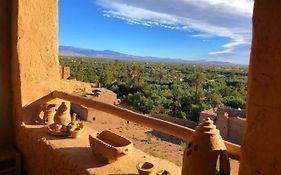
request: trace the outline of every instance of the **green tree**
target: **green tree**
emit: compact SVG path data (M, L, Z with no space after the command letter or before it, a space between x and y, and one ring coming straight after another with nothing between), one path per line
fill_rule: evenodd
M205 82L205 74L199 71L196 71L193 75L193 83L195 87L195 104L199 104L199 92L201 89Z

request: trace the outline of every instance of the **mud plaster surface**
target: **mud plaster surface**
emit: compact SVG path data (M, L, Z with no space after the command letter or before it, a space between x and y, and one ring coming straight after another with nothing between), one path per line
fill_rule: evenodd
M48 135L46 127L33 125L26 125L22 128L25 130L25 136L24 140L31 142L23 146L25 152L29 159L29 163L28 168L32 169L32 174L40 173L55 174L69 173L70 174L88 174L103 175L137 174L136 164L140 161L149 161L154 163L157 169L165 168L174 174L180 174L181 168L165 160L153 157L144 153L139 150L134 148L133 153L131 156L124 157L114 163L108 164L99 156L93 154L88 141L88 135L96 131L87 127L79 139L61 138ZM52 161L44 162L48 160L49 159ZM33 156L33 161L31 160Z

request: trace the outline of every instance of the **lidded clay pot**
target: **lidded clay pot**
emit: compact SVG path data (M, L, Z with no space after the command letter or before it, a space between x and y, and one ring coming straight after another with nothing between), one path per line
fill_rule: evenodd
M220 164L220 174L229 175L230 173L230 166L228 157L225 145L223 140L219 132L213 122L210 118L208 118L198 125L187 146L184 153L182 171L182 175L212 175L217 174L216 167L218 159Z
M71 121L71 119L69 111L66 109L68 109L66 105L65 106L65 102L62 102L58 109L56 111L56 115L55 113L54 120L56 124L58 124L67 126Z

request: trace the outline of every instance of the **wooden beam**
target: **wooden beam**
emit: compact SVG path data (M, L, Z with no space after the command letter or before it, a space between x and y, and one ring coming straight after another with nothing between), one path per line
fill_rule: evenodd
M51 92L53 97L79 104L92 108L106 112L112 114L125 120L126 120L140 124L140 125L148 127L162 132L176 137L187 141L189 140L194 131L194 130L177 124L156 118L155 118L137 113L130 110L113 105L102 102L97 101L83 97L62 92L58 91ZM240 159L240 146L236 144L235 144L225 141L225 144L227 148L228 152L230 156L236 159Z

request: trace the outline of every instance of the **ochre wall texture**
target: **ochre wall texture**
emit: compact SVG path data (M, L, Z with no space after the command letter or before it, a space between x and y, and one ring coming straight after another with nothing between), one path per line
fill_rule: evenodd
M22 105L28 104L48 93L54 89L58 88L59 74L59 65L57 57L58 51L58 15L57 0L39 1L34 0L28 1L17 0L18 7L17 26L17 50L19 65L21 84Z
M0 0L0 55L1 53L0 60L0 66L1 64L0 73L0 146L11 143L13 138L12 131L12 102L11 104L12 99L11 73L11 37L10 39L11 34L10 13L11 5L10 1L4 0Z
M19 137L18 144L21 145L21 150L23 155L24 165L24 169L26 169L29 175L68 175L89 175L86 169L82 169L70 160L70 158L64 155L55 148L48 144L48 140L40 135L36 130L30 132L27 128L21 127L19 130ZM69 148L65 148L66 152L72 149L75 150L75 148L71 147Z
M34 121L34 118L38 116L38 104L32 104L37 100L55 90L62 90L68 92L72 92L78 88L83 90L85 89L89 90L91 88L85 88L85 84L71 81L62 81L59 75L58 46L58 0L39 1L35 0L26 1L18 0L14 0L13 25L14 44L15 46L13 58L16 66L17 63L19 71L13 70L13 74L19 74L13 78L15 86L20 84L20 88L15 91L20 91L20 97L16 97L17 101L19 98L21 104L24 108L24 114L20 116L23 121L28 123Z
M56 159L57 156L52 155L48 156L52 149L38 144L32 138L20 125L24 122L26 123L33 122L35 118L39 116L39 103L35 102L55 90L61 90L67 92L72 92L75 90L88 92L90 89L90 85L72 81L62 80L59 76L58 47L58 0L49 0L45 1L31 0L27 1L19 0L13 0L12 17L12 79L14 95L13 96L15 129L16 143L22 154L24 160L24 167L29 174L37 174L41 171L39 174L78 174L74 171L71 173L71 170L59 173L52 173L61 169L67 164L63 162L59 167L56 163L50 163L49 159ZM39 165L40 163L49 162L49 164L43 164ZM35 149L38 154L33 155ZM55 100L58 105L60 100ZM38 168L34 169L35 163ZM55 167L48 169L51 165ZM4 16L7 15L7 11Z
M255 3L253 21L253 38L248 80L249 86L247 101L247 126L242 147L242 157L240 167L240 175L281 175L281 141L280 137L281 131L281 61L281 0L256 0Z

